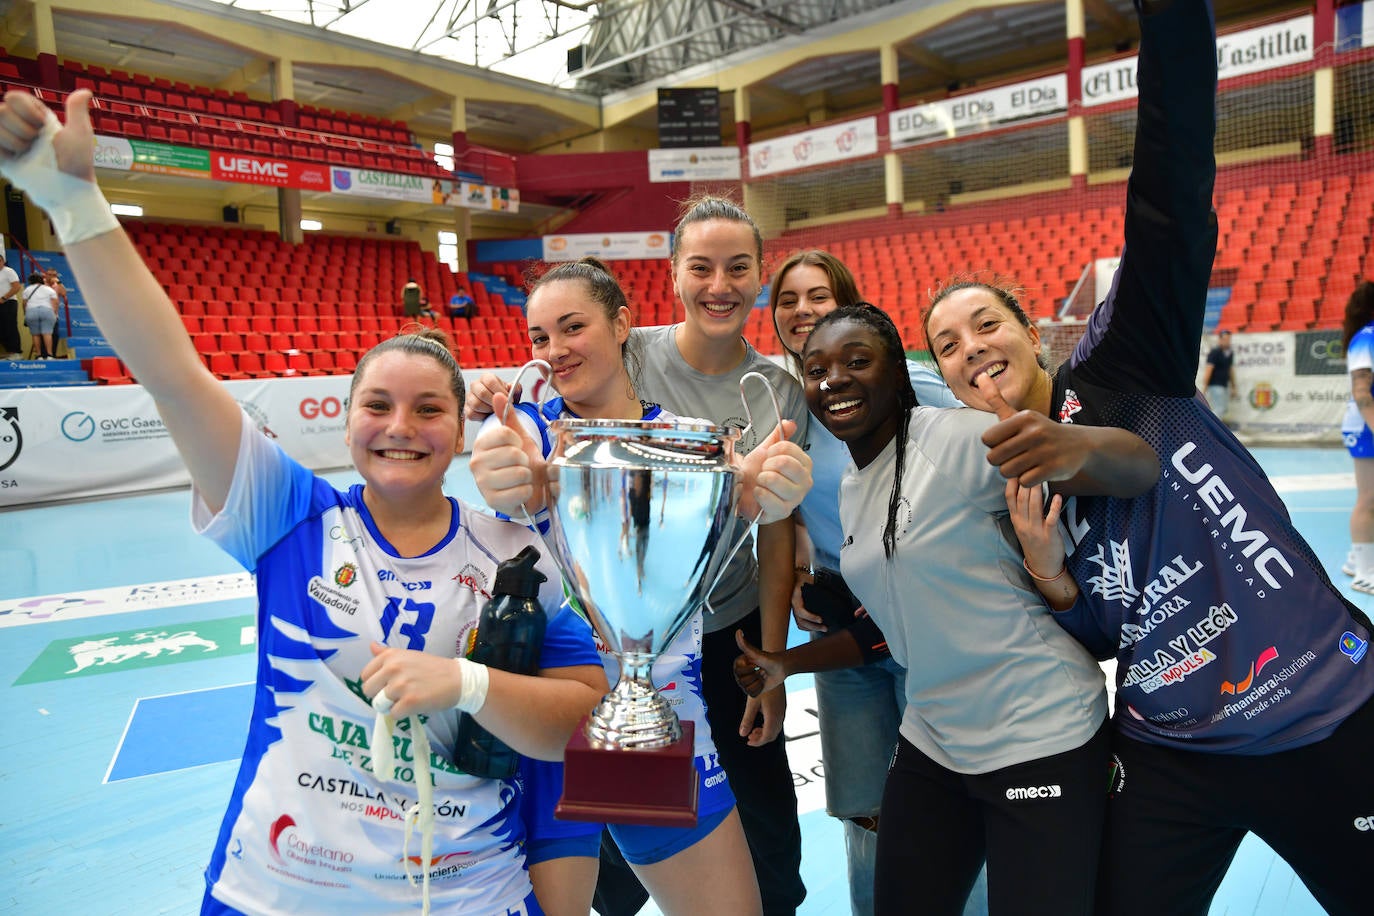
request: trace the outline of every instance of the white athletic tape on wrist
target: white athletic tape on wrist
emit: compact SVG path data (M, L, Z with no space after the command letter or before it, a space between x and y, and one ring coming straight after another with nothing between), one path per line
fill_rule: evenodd
M485 704L489 688L489 671L486 665L472 661L466 658L455 659L459 668L461 680L461 695L456 707L459 711L472 715L481 711Z
M62 172L58 166L52 138L62 127L54 113L48 110L45 126L24 155L0 163L0 171L48 214L61 241L66 245L75 244L119 228L119 224L98 186L94 183Z

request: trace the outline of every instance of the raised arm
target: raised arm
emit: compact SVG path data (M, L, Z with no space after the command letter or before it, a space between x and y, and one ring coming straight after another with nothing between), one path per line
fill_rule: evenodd
M88 109L91 93L81 89L67 97L67 126L60 129L55 115L30 94L10 91L0 103L0 171L49 214L63 243L69 263L103 334L155 401L160 415L208 506L215 511L222 507L232 478L240 436L240 408L224 387L209 373L191 343L173 305L114 218L94 179L93 134Z
M1132 391L1190 398L1195 387L1205 302L1217 240L1217 225L1211 202L1216 170L1214 154L1216 69L1215 22L1209 0L1136 0L1142 37L1139 54L1137 124L1132 172L1128 182L1122 259L1109 294L1092 316L1090 326L1072 357L1075 367L1085 379Z

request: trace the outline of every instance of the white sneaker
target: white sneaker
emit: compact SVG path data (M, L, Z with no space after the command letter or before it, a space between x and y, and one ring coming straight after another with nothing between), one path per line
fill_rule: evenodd
M1358 576L1354 578L1350 585L1353 590L1359 592L1366 594L1374 595L1374 574L1370 574L1363 576Z
M1357 568L1353 550L1348 552L1346 559L1341 567L1341 571L1344 575L1352 577L1356 576L1357 572Z

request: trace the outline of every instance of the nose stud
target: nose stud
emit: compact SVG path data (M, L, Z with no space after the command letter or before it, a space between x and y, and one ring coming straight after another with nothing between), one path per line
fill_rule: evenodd
M831 390L827 380L822 380L819 386L819 390L822 391L827 392Z

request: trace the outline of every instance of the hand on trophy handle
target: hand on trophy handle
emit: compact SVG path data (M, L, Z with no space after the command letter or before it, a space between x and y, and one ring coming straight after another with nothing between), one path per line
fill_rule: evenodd
M742 653L734 661L734 676L738 684L745 693L751 697L757 697L766 692L782 686L786 676L785 666L781 654L766 652L749 643L741 630L736 630L736 641Z
M480 422L493 413L493 402L496 395L511 393L513 388L494 373L485 372L469 387L465 401L465 415L468 420ZM517 385L513 390L513 397L518 400L522 389Z
M481 432L474 443L469 465L476 486L490 508L513 518L520 518L520 512L536 514L547 505L547 463L539 446L525 429L518 413L506 411L509 395L497 392L492 405L502 418L501 425L490 425Z
M797 427L793 420L783 420L762 443L741 460L742 488L738 505L738 514L759 524L767 524L787 518L800 503L812 485L812 460L798 444L787 440Z

